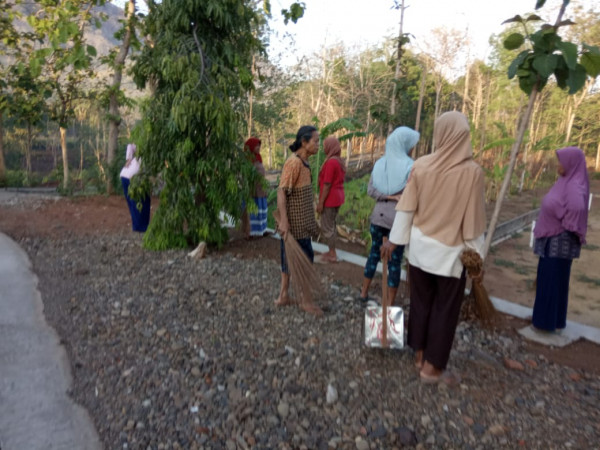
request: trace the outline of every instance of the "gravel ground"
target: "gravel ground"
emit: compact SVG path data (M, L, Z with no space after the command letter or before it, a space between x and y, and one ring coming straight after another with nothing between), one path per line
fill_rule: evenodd
M20 243L32 259L49 323L56 328L70 357L74 379L72 396L89 410L106 449L280 449L391 449L399 447L473 449L508 448L598 448L600 437L600 376L552 364L541 355L528 353L523 342L516 336L487 331L468 321L459 324L450 361L451 369L463 377L459 386L421 384L410 351L375 350L362 347L363 308L354 301L357 290L325 279L326 297L321 302L327 313L319 320L292 307L280 309L273 306L279 287L279 264L269 259L241 260L233 254L211 254L204 260L191 260L183 250L154 253L142 250L140 236L127 233L107 234L94 237L24 238Z

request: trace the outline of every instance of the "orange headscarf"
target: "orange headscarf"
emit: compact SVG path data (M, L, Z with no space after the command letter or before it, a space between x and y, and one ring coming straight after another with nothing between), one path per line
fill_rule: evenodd
M327 160L332 159L336 159L339 163L344 173L346 170L345 164L341 156L341 145L338 139L334 136L330 136L325 139L323 143L323 148L324 152L327 157Z

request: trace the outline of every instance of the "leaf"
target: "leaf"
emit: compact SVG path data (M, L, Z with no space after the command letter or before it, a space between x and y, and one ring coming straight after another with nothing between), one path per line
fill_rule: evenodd
M512 61L508 69L508 78L511 79L515 76L518 69L521 64L530 53L530 51L528 50L524 50Z
M587 77L587 75L585 67L578 63L575 69L569 71L569 75L567 83L569 88L569 94L573 94L579 91L585 84Z
M529 16L524 20L529 21L538 21L543 20L540 16L533 14Z
M523 21L522 17L519 15L515 15L515 16L502 22L502 25L510 23L516 23L514 22L522 23Z
M577 46L570 42L562 42L562 41L557 44L557 48L561 51L566 64L569 69L575 69L577 62Z
M521 77L519 77L519 85L521 89L522 90L528 95L530 95L535 84L536 84L537 80L537 79L534 73L530 73L529 76Z
M585 68L588 75L593 78L597 77L600 73L600 54L595 54L591 52L586 52L581 56L580 61L581 65Z
M518 33L513 33L507 37L504 41L504 47L508 50L514 50L520 47L524 42L524 37L522 34Z
M577 24L569 19L565 20L564 20L555 25L557 28L559 27L571 25L573 25Z
M600 49L599 47L594 45L590 45L583 43L582 45L584 49L591 53L596 55L600 55Z
M89 56L96 57L97 53L97 52L94 46L90 45L87 45L86 49Z
M554 54L546 55L548 54L541 54L534 57L533 63L533 67L540 76L546 79L553 73L556 67L559 56Z
M536 10L539 9L544 6L546 0L537 0L535 8Z

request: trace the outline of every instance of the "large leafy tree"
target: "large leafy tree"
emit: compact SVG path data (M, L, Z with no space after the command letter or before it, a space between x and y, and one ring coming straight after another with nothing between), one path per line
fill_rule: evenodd
M144 239L145 246L156 250L193 245L202 241L220 245L227 239L226 230L221 226L220 213L225 212L235 218L239 217L243 200L250 200L250 186L254 185L256 174L242 149L244 122L243 104L253 86L252 56L265 51L257 33L261 20L254 2L245 0L193 0L185 1L165 0L159 3L151 1L146 22L148 40L134 66L134 79L139 87L150 86L153 93L144 107L142 124L137 130L137 142L145 173L161 177L163 185L159 205ZM303 13L294 4L285 17L295 21ZM145 176L132 180L133 196L145 183Z
M63 167L63 188L67 189L69 181L69 169L66 137L69 124L73 118L76 105L86 96L85 91L94 75L92 63L96 56L95 47L85 44L84 31L87 25L93 23L99 28L102 23L92 15L92 7L104 4L105 0L39 0L40 10L26 19L44 45L33 53L30 63L30 73L51 89L52 95L50 102L51 117L59 125Z

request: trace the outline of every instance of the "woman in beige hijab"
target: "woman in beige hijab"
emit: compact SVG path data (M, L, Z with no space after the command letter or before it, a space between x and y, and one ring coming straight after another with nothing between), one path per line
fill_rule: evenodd
M382 257L389 258L397 245L409 245L408 257L411 286L410 310L408 328L408 345L416 351L415 365L420 369L420 377L423 382L457 382L457 377L444 372L448 362L465 288L465 270L460 260L460 254L466 248L471 248L482 254L485 227L484 174L479 165L473 161L469 125L465 116L458 112L447 112L437 119L434 126L435 152L416 161L403 194L396 208L396 215L388 243L382 247Z

